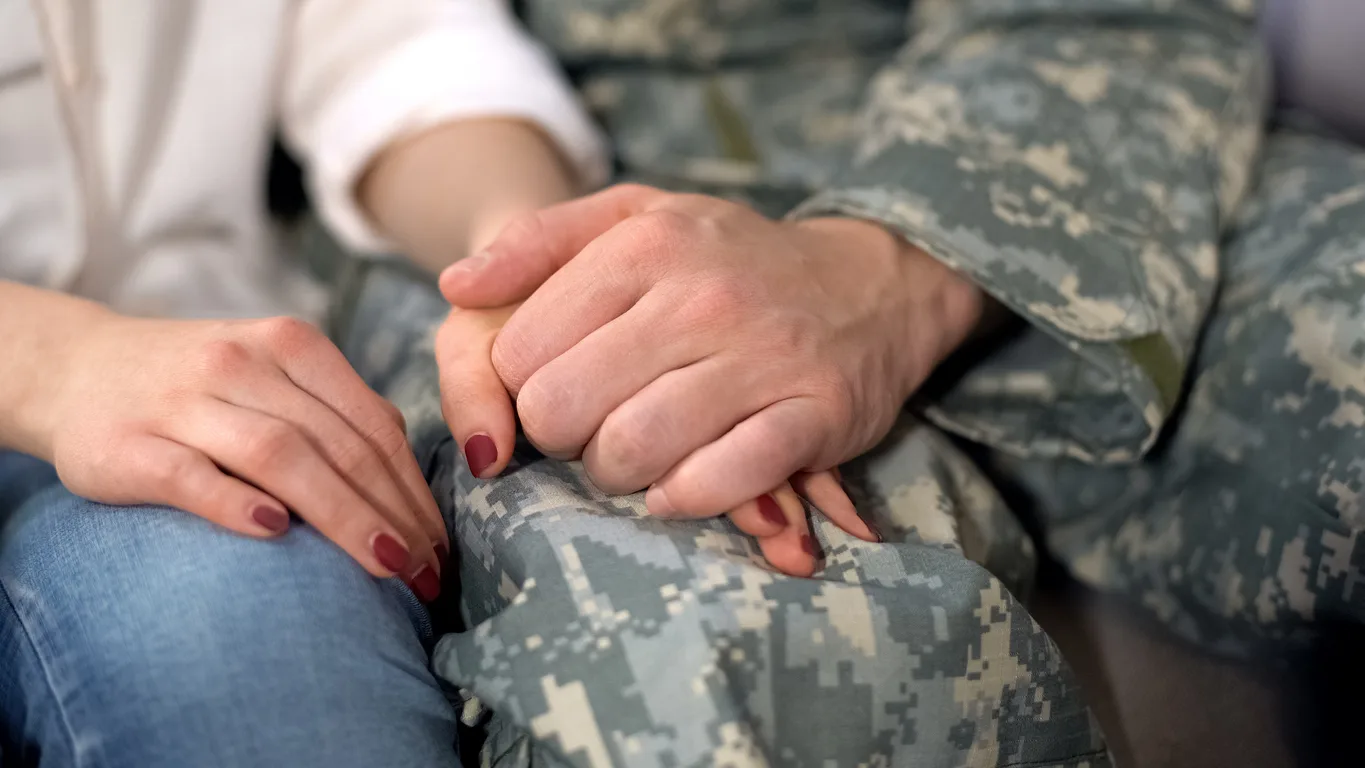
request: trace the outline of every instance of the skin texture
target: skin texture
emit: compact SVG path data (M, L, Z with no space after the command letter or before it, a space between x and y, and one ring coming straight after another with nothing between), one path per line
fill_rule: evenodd
M732 202L627 185L517 219L480 254L443 272L441 290L457 308L438 339L445 413L458 440L487 434L498 447L498 459L483 475L497 474L510 456L516 416L528 438L548 456L581 458L594 483L612 493L644 490L651 514L667 517L710 517L732 511L742 530L786 542L768 555L799 573L817 557L803 544L809 532L789 481L821 497L832 487L802 474L828 470L874 446L888 431L906 398L938 363L971 335L981 317L983 298L969 282L875 224L839 219L776 223ZM825 512L853 534L873 541L876 535L842 505L832 502ZM481 342L459 351L453 341L477 324L460 313L493 308L501 314L483 317ZM754 501L771 492L788 521L775 532ZM493 371L477 365L486 349Z

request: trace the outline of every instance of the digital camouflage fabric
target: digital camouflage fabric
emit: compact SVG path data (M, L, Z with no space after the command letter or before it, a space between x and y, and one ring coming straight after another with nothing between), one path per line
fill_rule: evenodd
M525 0L524 19L573 72L614 140L622 178L745 200L771 216L852 215L881 222L973 279L1021 318L1020 326L927 395L882 446L844 471L855 500L888 538L884 545L853 541L812 513L825 567L810 581L775 574L727 522L670 523L645 517L640 497L603 498L578 467L522 452L502 479L473 481L441 424L430 338L443 312L439 297L393 270L372 270L363 284L347 349L372 382L403 408L459 547L461 603L471 630L444 638L435 655L436 672L468 694L471 720L487 707L485 765L1108 766L1102 739L1063 660L1022 606L1034 567L1033 545L993 487L939 429L982 445L992 476L1024 491L1040 521L1045 549L1089 585L1127 597L1182 636L1217 652L1239 654L1306 641L1318 626L1361 621L1361 492L1365 479L1365 153L1308 129L1266 128L1267 78L1251 0L925 0L911 6L900 0Z
M402 408L456 545L461 607L470 630L442 638L435 651L435 671L473 699L463 703L469 721L488 727L483 763L494 766L661 766L872 765L1109 766L1101 736L1055 646L1014 597L1026 588L1034 566L1034 548L987 481L939 432L908 417L882 449L846 467L845 481L888 541L877 545L854 539L815 515L814 530L824 564L816 579L789 578L767 567L752 540L723 520L672 523L647 516L642 494L611 499L592 488L579 464L548 460L523 447L499 479L475 481L440 422L431 329L446 309L439 295L397 271L372 270L361 294L348 353L372 384Z

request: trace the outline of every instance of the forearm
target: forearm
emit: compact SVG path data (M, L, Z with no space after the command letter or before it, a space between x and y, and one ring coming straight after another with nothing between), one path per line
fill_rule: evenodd
M511 216L566 199L578 190L569 169L547 137L530 124L519 120L490 118L455 121L394 144L377 158L359 184L358 197L374 224L420 266L435 272L468 254L470 249L490 240Z
M64 367L73 346L82 337L84 329L109 312L103 307L88 301L63 294L0 280L0 368L0 447L44 456L43 436L51 431L44 421L42 402L44 398L62 385Z

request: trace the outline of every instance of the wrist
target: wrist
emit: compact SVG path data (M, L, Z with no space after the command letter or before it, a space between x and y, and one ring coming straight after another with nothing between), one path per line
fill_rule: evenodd
M991 300L975 283L908 241L891 229L875 221L846 217L825 217L800 221L797 225L836 239L840 252L850 259L857 259L868 282L883 283L888 290L884 293L890 327L900 330L896 337L904 344L906 362L903 393L907 398L937 366L977 334L988 321Z
M50 312L38 312L36 323L23 333L24 341L11 349L15 363L2 386L3 398L0 409L0 444L48 461L52 461L52 443L62 411L62 398L80 372L81 351L100 324L108 322L118 316L101 305L61 294L49 294L54 299L46 308Z

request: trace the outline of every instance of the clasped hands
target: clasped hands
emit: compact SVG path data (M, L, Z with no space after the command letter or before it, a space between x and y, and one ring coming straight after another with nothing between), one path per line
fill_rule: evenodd
M753 536L774 568L799 577L814 573L818 557L799 496L808 499L842 530L867 541L880 538L858 515L840 485L837 466L871 448L888 433L905 401L937 365L971 334L982 314L983 296L973 284L876 223L844 217L774 222L737 203L625 184L515 219L479 253L445 270L439 286L453 308L437 337L443 412L476 477L493 478L511 458L518 418L527 439L548 457L580 459L593 482L607 493L645 492L649 513L666 519L729 516L739 529Z

